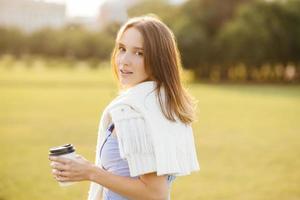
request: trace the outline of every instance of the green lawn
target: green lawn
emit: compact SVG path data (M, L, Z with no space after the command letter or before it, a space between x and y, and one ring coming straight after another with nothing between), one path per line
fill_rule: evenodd
M193 84L189 83L187 86L192 95L198 99L198 121L193 125L197 150L201 167L201 171L185 177L178 177L172 186L172 200L300 200L300 86L284 85L225 85ZM98 124L102 111L109 101L113 99L117 92L110 69L87 70L83 67L77 67L77 70L55 68L51 69L34 67L29 70L22 67L22 63L14 63L13 69L8 69L0 64L0 154L1 158L0 167L0 200L79 200L86 199L89 183L84 181L68 188L60 188L51 175L48 159L48 147L68 143L72 143L77 147L77 152L93 162L95 150Z

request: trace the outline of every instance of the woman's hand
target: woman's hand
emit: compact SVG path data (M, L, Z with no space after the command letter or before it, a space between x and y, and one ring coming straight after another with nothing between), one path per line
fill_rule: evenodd
M74 160L69 159L60 157L52 156L49 157L49 160L52 161L50 165L52 169L52 173L57 181L63 182L70 181L78 181L91 180L92 175L95 168L95 165L91 163L83 157L79 155L76 155L76 159Z

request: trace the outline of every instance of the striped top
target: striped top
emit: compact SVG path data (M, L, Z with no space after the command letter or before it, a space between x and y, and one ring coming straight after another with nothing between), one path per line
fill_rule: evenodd
M102 146L100 150L100 158L102 162L102 168L109 172L113 173L113 174L121 176L130 177L130 173L129 171L128 162L120 157L119 147L118 143L118 139L112 135L113 130L114 128L114 124L110 124L106 132L106 137ZM103 200L127 200L127 198L116 193L104 187L103 190ZM169 192L170 190L172 181L176 178L176 176L170 175L167 176L167 180L169 187ZM131 177L133 179L138 179L138 176L134 176L136 177ZM170 199L170 191L169 194L169 198L167 199Z

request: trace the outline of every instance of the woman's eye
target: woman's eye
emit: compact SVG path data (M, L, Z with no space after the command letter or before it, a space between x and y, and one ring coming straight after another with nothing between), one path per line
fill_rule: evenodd
M143 56L143 52L136 52L136 55L141 56Z
M118 50L121 51L126 51L124 47L119 47Z

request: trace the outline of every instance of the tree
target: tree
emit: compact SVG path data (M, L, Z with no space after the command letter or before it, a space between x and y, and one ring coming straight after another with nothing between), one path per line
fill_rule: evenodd
M238 63L243 63L250 67L259 67L265 64L270 64L272 65L281 64L285 66L292 61L296 63L299 62L299 39L300 15L294 9L297 5L299 9L299 4L294 1L289 3L257 1L241 7L235 19L228 23L224 27L220 32L218 36L218 42L222 50L226 50L223 57L224 61L234 65ZM291 4L293 4L293 9L291 8Z
M185 67L193 69L199 77L208 77L212 66L220 65L222 58L216 42L216 37L221 29L227 21L231 20L234 16L234 14L239 5L251 1L249 0L221 0L223 1L215 0L189 0L182 7L182 20L176 23L180 23L182 24L177 26L181 28L176 30L176 35L178 36L179 46L183 56L183 63ZM224 70L222 70L222 74L224 74Z

